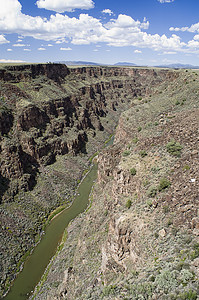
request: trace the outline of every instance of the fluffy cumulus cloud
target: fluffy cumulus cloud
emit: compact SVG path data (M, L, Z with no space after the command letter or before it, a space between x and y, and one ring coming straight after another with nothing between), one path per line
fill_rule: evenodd
M52 15L47 19L39 16L33 17L22 13L22 8L20 2L17 0L6 0L0 11L0 31L2 35L0 35L0 43L6 42L4 35L11 33L17 33L23 37L28 36L38 39L48 41L53 41L58 44L59 43L69 42L76 45L80 45L104 43L110 46L122 47L125 46L133 46L137 48L149 48L158 51L185 51L186 48L195 50L198 44L198 40L196 38L194 44L191 40L188 44L183 43L178 35L172 34L169 38L165 35L153 34L146 33L149 27L149 23L145 17L143 21L135 20L130 16L123 14L119 14L118 17L112 18L109 22L105 23L101 20L93 17L87 14L80 14L79 17L71 17L58 13ZM38 0L36 5L55 3L57 11L66 11L66 2L72 9L72 3L79 3L79 9L80 7L80 3L86 7L86 3L92 5L92 1L75 0L70 0L63 1L59 0L55 1L46 0L44 1ZM193 25L191 30L197 32L197 24ZM65 7L60 6L65 2ZM39 50L43 50L46 48L39 48Z
M66 12L71 12L75 10L76 9L84 9L86 10L90 9L94 7L94 4L92 0L38 0L36 3L38 7L38 8L42 8L53 11L61 13Z
M113 15L113 12L109 9L105 9L101 12L105 14Z
M170 29L168 30L172 31L179 32L177 31L188 32L194 33L197 32L199 33L199 22L194 24L193 24L189 27L180 27L182 28L174 27L170 27Z

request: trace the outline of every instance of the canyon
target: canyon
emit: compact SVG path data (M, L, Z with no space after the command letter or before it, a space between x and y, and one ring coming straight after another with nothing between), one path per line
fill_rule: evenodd
M71 204L76 187L91 163L91 158L97 155L98 165L98 178L91 195L92 205L89 210L72 221L67 229L68 237L62 248L57 253L44 277L35 289L32 299L197 299L198 291L199 242L198 185L198 141L199 107L198 70L175 70L127 67L68 67L62 64L35 64L29 65L0 66L0 145L1 157L0 174L1 270L1 297L5 293L21 268L25 259L40 239L46 225L59 207L65 208ZM110 147L104 148L105 143L114 134L114 144Z

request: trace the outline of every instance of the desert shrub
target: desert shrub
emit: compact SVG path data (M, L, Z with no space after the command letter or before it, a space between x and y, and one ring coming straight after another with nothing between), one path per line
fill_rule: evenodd
M145 158L143 157L147 156L147 154L145 150L141 150L139 153L142 158Z
M150 186L147 192L147 196L150 197L155 197L157 193L157 188L155 186L151 186L151 188Z
M125 157L129 155L130 155L130 151L129 150L125 150L122 155Z
M138 138L136 137L132 139L132 142L135 144L137 144L138 140Z
M194 259L199 257L199 243L197 243L193 245L193 251L191 253L191 259L194 260Z
M152 207L153 203L151 199L148 199L146 202L146 203L148 207Z
M131 207L132 203L132 202L129 198L126 203L126 208L130 209L129 208Z
M114 295L116 291L116 285L109 285L111 286L106 286L103 290L103 295L105 296Z
M167 178L162 178L161 180L160 178L159 187L158 185L158 190L161 191L169 187L170 187L171 183L170 182Z
M142 127L140 125L137 130L138 130L139 133L142 129Z
M137 172L135 168L134 167L130 169L130 173L132 176L136 175L136 171Z
M181 273L180 274L180 278L183 285L189 284L187 283L192 280L194 277L194 276L190 271L186 269L182 269Z
M197 298L197 292L190 289L190 290L180 294L177 299L182 300L196 300Z
M190 169L190 166L189 165L185 165L183 168L183 171L186 171Z
M131 297L130 299L138 300L141 299L151 299L152 295L153 297L154 287L153 282L141 282L143 283L133 284L131 287Z
M155 280L155 284L157 288L157 290L161 291L165 291L163 292L168 293L168 291L173 290L178 286L178 282L176 278L176 271L173 271L165 269L163 270L162 270L160 274L157 275Z
M178 141L177 143L174 139L172 140L166 145L167 151L168 152L172 155L175 156L180 157L181 153L183 147L182 146Z

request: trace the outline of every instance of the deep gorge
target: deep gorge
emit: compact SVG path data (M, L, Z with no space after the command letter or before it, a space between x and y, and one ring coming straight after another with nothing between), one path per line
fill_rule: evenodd
M106 67L81 67L69 68L65 65L53 64L41 64L39 65L7 66L0 68L0 91L1 101L0 105L1 157L0 179L1 191L1 238L3 242L1 246L1 296L8 289L27 253L39 239L51 212L61 205L70 205L75 188L89 164L89 158L95 153L100 150L107 139L116 130L115 144L112 150L104 150L105 154L100 155L98 180L105 188L111 180L119 180L121 184L112 184L112 191L108 188L104 196L106 200L106 212L107 225L114 234L119 225L114 219L112 212L121 201L120 195L127 197L131 194L138 194L134 197L143 199L144 192L140 187L141 183L133 190L132 177L120 161L122 151L129 151L126 160L130 157L132 161L139 160L135 153L151 147L157 150L158 143L163 143L171 137L179 138L179 132L174 130L162 137L163 132L167 132L173 115L184 114L184 121L188 115L197 117L198 97L195 92L197 85L197 81L190 85L194 73L176 70ZM105 284L109 284L115 278L107 270L104 264ZM83 292L70 290L75 299L89 299ZM130 230L126 229L122 230L118 237L128 238L131 246ZM115 273L123 273L129 268L120 262ZM114 260L106 243L103 246L104 255ZM127 257L130 250L124 242L122 255ZM184 101L182 106L175 104L176 98L182 101L189 96L190 103ZM141 166L140 179L144 176L144 170ZM146 130L151 130L155 132L149 140L150 134ZM132 142L136 137L139 141L133 146ZM97 231L98 218L94 227ZM137 138L140 131L142 138ZM110 201L114 194L114 202ZM156 204L151 201L151 207ZM190 131L190 138L194 131ZM111 240L107 243L116 243ZM152 125L156 121L158 125ZM187 145L192 141L187 141Z

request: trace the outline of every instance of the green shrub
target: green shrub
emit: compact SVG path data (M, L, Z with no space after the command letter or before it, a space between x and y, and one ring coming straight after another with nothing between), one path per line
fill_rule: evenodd
M152 207L153 203L151 199L148 199L146 202L146 203L148 207Z
M135 144L137 144L138 140L138 138L136 137L132 139L132 142Z
M183 168L183 171L186 171L190 169L190 166L189 165L185 165Z
M161 191L169 187L170 187L171 183L170 182L167 178L162 178L161 180L160 178L159 187L158 185L158 190Z
M182 148L183 148L181 144L178 142L177 142L173 139L169 142L168 143L166 146L167 150L167 153L168 151L171 155L175 156L180 157Z
M130 171L130 172L132 176L136 175L136 169L135 168L131 168Z
M194 291L190 289L190 290L180 294L177 299L184 300L195 300L197 299L197 295L196 291Z
M157 188L155 186L151 186L151 188L150 186L147 192L147 196L150 197L155 197L157 193Z
M129 198L126 203L126 208L130 209L129 208L131 207L132 203L132 202Z
M138 130L139 133L142 129L142 127L140 125L137 130Z
M193 250L191 253L191 259L193 260L199 257L199 243L196 243L195 245L194 243Z
M130 155L130 151L129 150L125 150L122 155L125 157L129 155Z
M147 154L145 150L141 150L139 153L142 158L145 158L143 157L147 156Z

